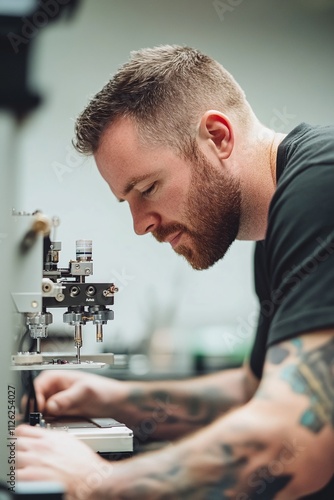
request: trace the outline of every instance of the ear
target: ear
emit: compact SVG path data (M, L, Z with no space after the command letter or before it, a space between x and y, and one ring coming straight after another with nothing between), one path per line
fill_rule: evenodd
M234 145L234 137L232 125L226 116L218 111L214 110L209 110L202 116L199 127L199 138L202 140L209 141L213 144L220 159L225 160L231 155Z

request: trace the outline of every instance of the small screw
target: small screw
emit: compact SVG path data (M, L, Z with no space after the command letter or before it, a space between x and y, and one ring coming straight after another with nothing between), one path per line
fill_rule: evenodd
M37 301L33 301L32 300L31 305L33 308L37 308L38 306L38 302Z

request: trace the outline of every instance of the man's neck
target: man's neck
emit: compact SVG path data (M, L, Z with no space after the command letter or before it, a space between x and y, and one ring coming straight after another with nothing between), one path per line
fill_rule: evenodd
M246 146L241 154L243 174L241 178L242 200L240 228L238 235L238 239L243 240L252 240L256 241L264 239L266 234L268 213L270 203L276 188L276 173L277 151L279 145L286 135L266 128L259 124L255 124Z

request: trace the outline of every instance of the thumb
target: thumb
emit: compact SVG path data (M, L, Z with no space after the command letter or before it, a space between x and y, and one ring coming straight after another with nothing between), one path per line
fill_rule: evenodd
M78 414L78 408L80 400L81 391L75 384L73 386L50 397L46 402L45 408L47 413L53 415L71 415Z

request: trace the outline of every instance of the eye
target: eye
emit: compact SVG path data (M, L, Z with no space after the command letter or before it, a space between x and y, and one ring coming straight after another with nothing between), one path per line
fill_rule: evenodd
M156 189L157 183L158 182L155 182L149 186L146 190L141 193L142 197L147 197L154 193Z

